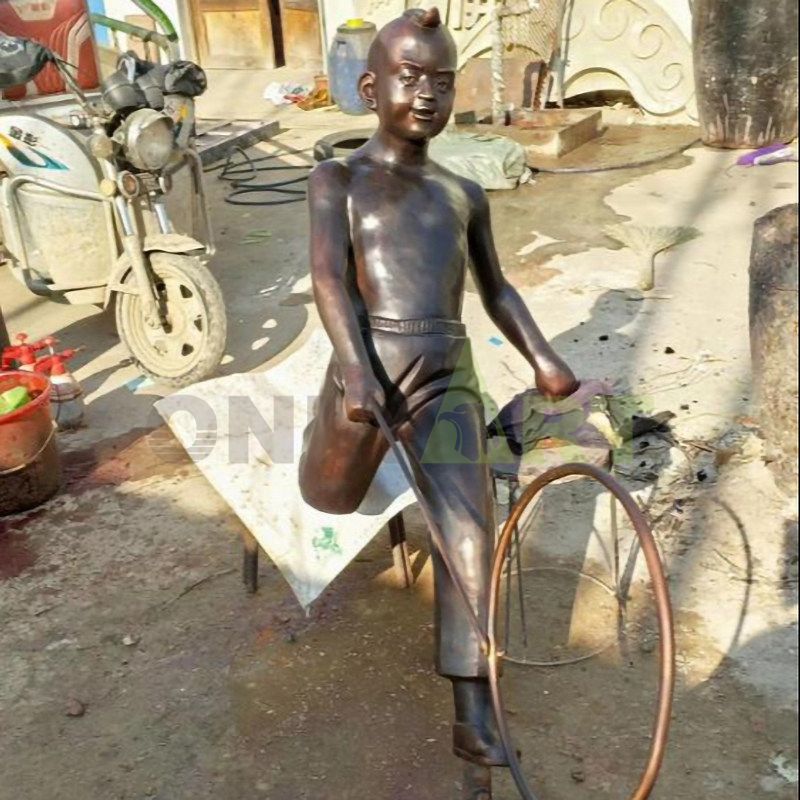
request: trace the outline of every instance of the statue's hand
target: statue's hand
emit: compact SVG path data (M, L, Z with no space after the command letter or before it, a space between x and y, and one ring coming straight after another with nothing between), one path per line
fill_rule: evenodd
M381 409L385 406L385 394L383 389L370 368L357 366L342 368L342 376L344 387L344 402L346 416L350 421L368 423L374 421L374 415L373 410L376 406Z
M566 363L555 355L550 359L536 366L536 386L540 393L547 398L552 400L564 398L574 393L580 385L573 372Z

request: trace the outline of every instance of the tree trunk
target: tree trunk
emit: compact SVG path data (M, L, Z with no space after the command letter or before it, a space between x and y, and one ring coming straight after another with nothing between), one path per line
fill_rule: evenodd
M768 4L761 0L695 0L693 7L693 43L695 80L699 115L704 143L715 147L736 148L755 148L780 142L791 142L797 135L797 66L798 8L795 0L774 0Z
M755 222L750 267L750 334L754 396L758 406L758 420L779 481L789 491L797 489L798 424L798 203L776 208Z

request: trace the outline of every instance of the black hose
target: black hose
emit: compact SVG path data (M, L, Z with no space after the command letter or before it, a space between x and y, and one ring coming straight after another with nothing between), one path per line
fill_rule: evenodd
M307 194L305 189L287 187L307 181L308 173L297 178L284 179L266 183L252 183L259 173L271 171L304 170L310 171L312 167L305 165L295 165L257 166L255 165L287 155L297 155L310 152L310 149L300 150L289 150L284 153L278 153L252 158L242 147L235 147L229 154L225 162L203 169L206 174L221 169L218 179L228 181L231 185L231 190L224 200L228 203L235 205L258 206L272 206L303 201ZM290 196L283 199L261 200L249 200L237 199L243 195L256 193L274 193ZM237 163L233 160L236 154L241 155L244 160Z

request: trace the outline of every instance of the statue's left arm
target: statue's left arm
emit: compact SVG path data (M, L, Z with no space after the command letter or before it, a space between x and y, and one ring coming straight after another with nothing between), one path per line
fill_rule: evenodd
M568 365L558 356L542 334L521 296L503 275L494 243L488 199L483 189L475 184L469 184L468 191L471 201L471 216L468 231L469 252L473 275L487 313L507 339L526 359L534 369L537 389L550 397L564 397L577 390L578 382Z

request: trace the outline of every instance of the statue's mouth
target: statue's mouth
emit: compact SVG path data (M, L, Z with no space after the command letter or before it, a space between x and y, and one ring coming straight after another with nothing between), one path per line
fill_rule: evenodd
M416 119L424 121L431 121L434 117L436 113L434 109L420 107L418 108L412 108L411 115Z

